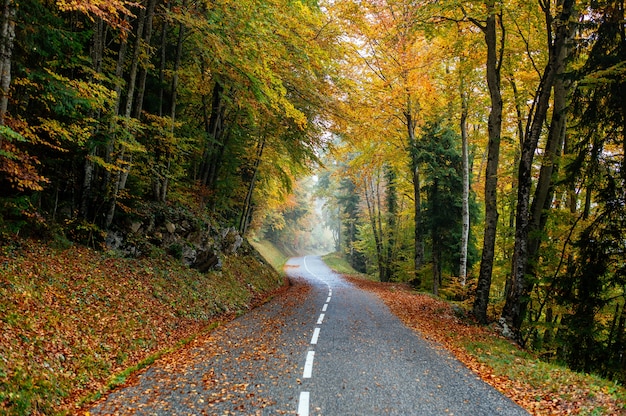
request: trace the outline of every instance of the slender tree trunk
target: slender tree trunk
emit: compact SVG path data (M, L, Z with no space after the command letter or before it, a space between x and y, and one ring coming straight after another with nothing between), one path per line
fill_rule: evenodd
M415 122L413 118L413 113L410 95L407 99L407 106L405 114L404 113L407 128L408 148L410 156L413 186L414 208L414 263L415 285L419 286L418 274L423 265L424 259L424 241L422 225L421 198L421 190L420 175L418 157L417 140L415 136Z
M252 202L252 197L254 192L256 181L264 150L266 142L264 137L259 140L257 147L257 153L254 165L254 169L248 188L245 200L243 206L240 218L238 230L240 235L245 236L252 214L253 205Z
M439 226L433 221L431 228L432 252L432 262L433 292L434 297L439 295L439 291L441 276L441 252L440 233ZM430 195L431 202L430 203L432 207L440 207L439 196L438 181L436 176L433 183L432 191Z
M129 80L127 84L127 96L124 114L125 119L131 117L135 94L135 90L137 83L137 75L139 67L139 62L141 54L143 50L143 34L146 23L146 7L140 7L139 16L137 20L137 29L135 35L135 39L129 75Z
M167 35L169 26L168 19L163 19L160 43L160 56L159 79L159 89L158 112L159 116L162 117L164 113L165 80L165 76L167 57ZM168 13L171 8L172 2L168 2Z
M459 276L462 286L465 286L467 275L467 262L468 246L470 226L469 197L469 163L468 140L467 128L468 106L468 102L467 95L463 81L461 81L461 101L462 105L460 125L462 144L462 180L463 184L462 197L462 225L461 246L459 270Z
M135 34L135 40L133 48L133 53L131 61L131 66L129 74L129 80L127 84L127 90L124 117L126 121L131 118L135 96L135 90L137 87L137 77L139 69L139 62L144 48L143 37L143 33L146 25L147 15L147 9L141 6L137 23L137 30ZM125 189L126 182L132 166L133 155L130 153L120 158L122 171L119 176L119 182L115 188L119 190Z
M377 215L380 214L376 212L375 201L375 193L374 186L370 183L372 178L366 178L364 182L365 190L365 198L369 217L375 243L377 263L379 274L379 280L382 280L383 276L384 264L382 250L382 245L381 236L378 231L377 220Z
M118 157L115 153L116 141L113 132L118 128L113 124L117 123L117 119L120 113L122 84L122 79L124 72L124 66L128 46L128 42L125 36L121 41L115 73L115 84L114 89L116 96L113 112L113 119L109 130L113 137L109 139L107 146L105 158L107 163L114 163L114 159L118 158L123 159L123 149ZM120 176L120 172L116 172L113 176L110 169L106 169L105 178L102 185L103 190L109 197L108 206L104 221L104 229L109 228L112 223L115 212L119 190Z
M98 148L97 144L93 144L89 154L85 159L83 173L83 181L81 191L81 201L79 209L79 217L85 220L89 221L92 200L92 190L94 183L94 174L95 166L91 158L97 155ZM98 74L102 72L102 65L104 58L106 25L102 19L96 19L93 26L94 30L91 53L91 56L94 72Z
M501 315L520 340L520 331L524 316L532 283L526 275L529 257L529 235L531 228L530 197L532 185L532 168L534 157L545 120L549 109L553 86L557 75L563 68L567 43L570 36L570 28L569 21L574 11L575 0L559 0L556 9L560 11L556 23L556 33L554 39L549 48L549 59L540 82L533 107L530 113L521 154L518 176L518 192L516 221L515 242L512 272L507 287L506 302ZM547 2L544 9L548 30L548 39L552 39L551 29L553 21ZM546 176L543 190L539 196L547 199L552 174L550 166L550 176ZM542 210L545 204L538 200L537 209ZM560 140L560 131L553 134L559 135L554 140ZM557 123L560 115L555 113ZM555 154L546 156L552 158Z
M501 17L497 13L495 0L489 0L485 2L487 9L487 22L480 28L483 30L487 47L487 54L486 71L491 103L491 108L488 120L488 149L487 164L485 172L485 224L482 255L473 312L480 323L487 323L487 310L491 285L498 217L497 204L497 194L498 172L503 104L501 93L501 80L500 73L505 33L501 26L500 48L498 52L498 38L497 27L499 18L502 27Z
M205 124L205 131L208 137L207 144L204 153L201 171L201 183L210 189L214 188L216 182L218 170L216 155L219 155L224 146L223 140L223 122L224 108L223 97L224 89L218 81L215 81L213 88L210 107L209 108L207 96L203 97L203 104Z
M6 116L8 109L9 93L11 81L11 74L12 58L15 36L15 21L17 10L17 5L11 0L4 0L2 8L2 13L0 23L0 125L4 125ZM2 138L0 135L0 145Z
M135 105L134 118L140 119L143 108L144 97L148 71L149 62L144 62L142 65L138 83L137 96ZM150 45L152 37L153 27L153 18L157 0L149 0L146 12L145 35L144 40L145 48L147 49L146 54L148 61L152 55L152 50Z
M396 174L392 167L386 164L385 169L385 174L387 181L386 191L387 213L387 244L385 279L384 281L391 281L395 273L394 267L395 261L395 254L397 214L398 209L396 180Z

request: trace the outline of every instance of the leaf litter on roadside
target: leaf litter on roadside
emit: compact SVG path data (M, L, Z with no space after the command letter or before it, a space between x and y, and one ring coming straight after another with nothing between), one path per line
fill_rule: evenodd
M408 285L393 283L383 283L366 280L354 276L344 275L348 280L363 289L373 292L381 298L394 314L400 318L407 326L417 331L425 338L433 341L451 352L480 378L513 400L534 415L560 415L583 414L626 415L626 404L611 394L607 386L592 388L585 383L591 376L577 374L559 367L553 367L554 380L550 383L531 383L526 368L534 367L539 360L525 360L516 356L522 352L518 346L503 338L493 327L483 327L457 317L449 303L426 294L415 293ZM513 357L513 365L507 366L509 373L516 372L518 374L506 374L493 368L481 356L490 356L491 352L487 350L480 351L481 354L471 354L466 345L493 345L494 338L507 347ZM621 390L621 399L626 394L622 387L614 387Z

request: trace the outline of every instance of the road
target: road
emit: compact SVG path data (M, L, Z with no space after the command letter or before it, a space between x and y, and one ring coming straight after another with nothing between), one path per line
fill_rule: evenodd
M189 347L155 363L130 386L114 392L90 410L90 414L201 415L273 415L290 414L338 416L359 415L524 415L528 413L475 376L445 350L424 340L405 326L373 295L351 285L329 269L318 257L292 258L285 268L293 284L290 290L262 306L219 328L209 336L199 339Z

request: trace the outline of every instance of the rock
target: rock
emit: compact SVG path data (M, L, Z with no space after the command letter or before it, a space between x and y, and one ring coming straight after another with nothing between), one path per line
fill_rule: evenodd
M131 224L131 232L133 233L137 233L143 224L142 222L135 222Z
M226 229L222 231L222 250L227 254L234 254L241 246L243 242L243 238L239 234L233 227Z
M121 248L123 244L124 240L124 236L122 233L115 231L108 231L105 240L105 242L107 249L112 250L117 250Z
M190 267L197 269L199 272L204 273L214 268L221 268L221 260L216 252L211 250L200 252L195 262Z
M515 335L506 322L506 320L502 317L501 317L498 322L500 326L502 335L507 338L512 339L516 336Z
M176 225L170 222L166 222L165 225L166 228L169 233L172 234L174 233L176 229Z

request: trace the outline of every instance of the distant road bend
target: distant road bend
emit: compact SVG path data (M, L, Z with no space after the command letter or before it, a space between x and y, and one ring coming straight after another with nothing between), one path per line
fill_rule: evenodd
M479 379L446 351L424 340L401 323L378 298L349 284L325 265L319 257L308 256L290 259L285 269L294 285L289 291L194 343L192 347L155 363L130 386L114 392L90 410L90 414L185 415L278 415L285 414L339 416L419 415L529 415L526 411Z

